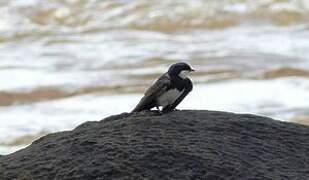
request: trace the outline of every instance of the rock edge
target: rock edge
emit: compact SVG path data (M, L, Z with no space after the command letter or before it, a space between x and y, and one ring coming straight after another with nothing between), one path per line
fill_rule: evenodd
M224 112L188 110L172 112L161 116L154 112L132 114L126 113L109 117L101 121L87 122L70 131L61 132L47 135L34 142L26 148L14 153L4 156L0 156L0 179L86 179L187 179L221 180L226 179L261 179L265 180L278 179L309 179L309 127L291 123L282 122L259 116L244 114L236 114Z

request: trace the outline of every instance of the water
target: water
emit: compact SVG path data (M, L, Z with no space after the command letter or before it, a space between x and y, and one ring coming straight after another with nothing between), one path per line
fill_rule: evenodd
M193 91L178 108L183 109L206 109L265 115L281 120L308 123L309 111L309 59L309 2L305 0L286 1L282 0L263 0L259 1L239 0L223 0L219 1L205 0L178 1L118 0L111 1L95 0L65 0L43 1L37 0L23 1L0 1L0 154L7 154L27 145L37 138L47 133L72 129L81 123L90 120L99 120L109 115L131 111L149 85L174 62L185 61L191 64L197 71L192 77L195 86Z

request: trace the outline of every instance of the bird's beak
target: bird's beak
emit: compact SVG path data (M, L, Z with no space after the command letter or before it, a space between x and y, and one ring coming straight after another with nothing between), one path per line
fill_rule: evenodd
M191 72L195 72L195 70L193 69L190 70Z

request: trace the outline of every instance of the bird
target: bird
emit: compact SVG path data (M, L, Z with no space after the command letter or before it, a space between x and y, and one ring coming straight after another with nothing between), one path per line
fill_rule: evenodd
M170 66L167 72L160 76L158 80L154 84L148 88L139 102L136 106L132 111L132 113L150 110L155 107L157 108L158 112L163 113L167 113L175 110L176 106L192 91L193 87L192 81L188 77L191 73L191 72L195 71L190 65L184 62L179 62Z

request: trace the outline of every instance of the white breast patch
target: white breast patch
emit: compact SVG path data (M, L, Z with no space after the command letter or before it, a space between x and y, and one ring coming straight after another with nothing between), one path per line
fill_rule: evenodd
M185 90L181 91L180 91L175 88L176 89L171 89L163 94L158 98L158 105L164 107L170 104L173 104L180 96L183 92Z

